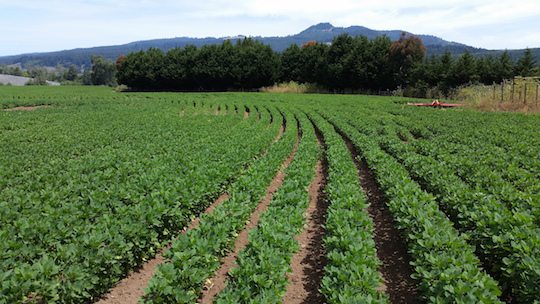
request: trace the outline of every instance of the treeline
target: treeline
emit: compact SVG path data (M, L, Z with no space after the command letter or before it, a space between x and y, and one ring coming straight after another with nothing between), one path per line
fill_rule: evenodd
M452 89L464 84L473 83L482 83L489 84L511 78L517 75L528 76L540 74L530 49L526 51L521 59L514 63L506 51L497 57L486 56L477 58L468 53L455 58L448 52L443 55L426 58L426 49L419 38L403 34L398 40L393 42L385 36L371 40L363 36L352 37L345 34L335 38L331 44L309 42L300 47L293 44L282 53L276 53L270 47L252 39L247 38L234 44L228 41L220 45L209 45L198 48L194 46L172 49L167 52L156 49L137 52L118 58L116 65L118 82L136 90L253 90L276 83L293 81L314 84L331 92L376 92L382 90L394 90L401 88L409 95L423 95L427 89L437 90L443 95L448 94Z
M279 69L279 56L270 47L252 39L245 39L232 44L229 40L220 45L207 45L200 48L193 46L172 49L165 53L158 49L137 52L118 58L116 63L117 69L117 78L119 83L138 90L226 90L255 89L272 84L276 81Z
M528 77L533 76L540 76L540 69L537 65L530 49L526 49L522 57L515 62L511 58L508 52L504 52L500 55L495 57L493 56L475 57L469 53L465 53L459 57L455 58L448 52L440 56L432 56L415 65L410 75L409 85L404 87L404 94L409 96L425 97L430 90L430 95L437 96L447 96L451 94L454 89L464 85L475 84L484 84L489 85L495 83L500 83L504 80L513 78L516 76Z
M31 66L26 69L22 69L18 66L0 66L0 74L6 74L16 76L22 76L32 78L31 85L45 85L47 81L54 81L66 85L70 84L77 85L104 85L113 86L117 84L115 76L116 72L116 68L115 63L100 56L91 56L91 67L82 71L75 65L70 65L68 68L58 64L55 68L48 68L40 66Z

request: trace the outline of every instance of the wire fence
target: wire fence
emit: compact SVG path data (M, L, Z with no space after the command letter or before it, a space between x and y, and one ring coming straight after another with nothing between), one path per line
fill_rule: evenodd
M499 84L493 84L491 87L493 100L498 101L502 103L507 102L514 103L533 104L538 106L540 99L539 93L540 89L540 77L517 77L511 80L506 80Z

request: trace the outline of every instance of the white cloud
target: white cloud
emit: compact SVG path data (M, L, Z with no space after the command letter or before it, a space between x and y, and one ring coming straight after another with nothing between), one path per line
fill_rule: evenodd
M337 26L361 25L376 29L401 29L416 33L437 35L445 39L488 48L505 48L540 47L540 39L538 32L540 25L540 0L518 0L511 2L498 2L490 0L444 0L436 1L412 0L408 1L396 0L375 1L357 0L310 1L272 0L239 0L235 1L219 0L195 1L179 0L119 0L114 2L102 0L52 0L48 1L30 0L0 0L0 24L3 30L0 40L0 55L15 53L123 43L135 40L181 36L224 36L237 34L258 35L282 35L293 34L313 24L320 22L330 22Z

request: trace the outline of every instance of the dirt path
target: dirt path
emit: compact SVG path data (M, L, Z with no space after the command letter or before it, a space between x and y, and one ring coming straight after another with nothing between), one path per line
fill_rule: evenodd
M49 108L52 106L48 105L39 105L37 106L19 106L17 107L4 109L4 111L10 112L11 111L33 111L39 109L45 108Z
M285 130L285 126L282 124L278 133L272 142L272 144L276 143L282 136Z
M137 304L139 299L144 295L144 291L157 268L161 264L165 261L163 254L171 246L172 242L164 248L152 259L143 264L141 268L132 272L111 289L108 293L102 296L96 303L101 304ZM229 194L225 193L220 196L206 209L204 213L211 213L217 206L225 201L229 198ZM200 217L196 217L181 233L183 234L192 229L198 227L200 221Z
M283 134L286 130L286 120L282 113L282 123L280 129L278 133L274 139L272 143L276 143L282 136Z
M324 274L324 268L327 262L323 239L325 232L324 225L328 207L328 201L323 191L327 180L328 164L325 155L322 159L318 161L316 167L316 174L309 188L309 203L306 213L306 225L304 229L296 239L299 243L300 249L293 257L291 263L292 272L288 276L289 283L285 294L283 298L283 303L293 304L300 303L309 303L311 304L324 303L325 299L323 295L318 290ZM319 146L324 147L324 142L321 133L316 130Z
M257 226L261 215L266 211L272 199L273 195L283 183L285 176L285 170L293 160L299 145L299 138L298 136L294 147L287 159L283 162L280 169L273 179L267 189L265 197L261 200L256 208L250 217L249 221L244 228L239 234L235 242L234 249L222 261L222 265L211 279L208 280L199 302L204 304L207 303L212 303L216 295L222 291L225 288L229 270L236 266L236 258L239 252L247 246L248 242L248 236L250 231Z
M343 133L339 132L353 156L358 171L359 179L362 187L368 198L369 206L367 210L375 225L374 238L377 251L377 255L382 263L379 269L385 283L379 288L388 294L391 303L422 303L418 290L417 283L410 277L414 270L410 264L410 257L407 251L406 243L400 232L397 228L393 218L388 208L386 198L379 188L372 171L370 170L365 161L360 160L358 152L350 140Z

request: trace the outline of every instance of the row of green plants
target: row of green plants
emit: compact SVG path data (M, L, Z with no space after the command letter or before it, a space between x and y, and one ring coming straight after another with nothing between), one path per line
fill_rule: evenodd
M494 195L505 202L513 208L529 210L538 217L540 198L537 194L540 190L538 180L540 173L536 168L540 168L540 160L530 155L537 154L540 146L532 130L534 126L526 126L531 122L511 116L500 116L495 124L492 120L477 113L466 115L459 113L448 113L446 119L435 118L436 114L430 111L423 111L422 115L413 115L407 111L399 111L400 115L387 120L398 125L397 133L401 140L412 144L421 154L430 155L449 165L455 173L473 187ZM477 124L482 124L483 128L478 128ZM370 131L379 134L374 129Z
M461 178L473 187L491 193L509 205L509 207L518 209L523 208L536 212L539 197L534 197L535 189L539 187L535 175L515 164L508 164L512 160L507 161L506 156L511 157L506 152L499 148L494 147L488 151L479 152L479 139L469 139L468 144L455 143L442 136L437 136L437 141L429 140L414 140L408 130L404 127L387 124L373 132L384 137L388 134L397 134L400 140L410 143L416 148L418 152L424 155L431 155L440 161L445 163Z
M413 145L421 155L430 155L437 160L444 163L458 176L468 184L472 188L480 190L493 195L497 199L504 203L509 209L516 210L521 210L531 213L540 225L540 186L538 182L538 178L529 172L524 170L516 166L510 166L506 163L498 167L488 163L501 162L502 157L492 156L493 155L486 156L484 162L469 156L475 152L475 148L470 148L465 145L456 145L449 142L439 141L436 143L429 141L428 142L422 141ZM508 178L511 174L515 175L517 180ZM504 178L500 172L506 172ZM498 168L503 171L497 171ZM518 189L520 186L523 190Z
M467 171L483 180L479 185L484 184L489 188L493 188L493 183L499 184L500 188L509 188L511 192L519 191L530 194L540 192L540 186L537 182L537 176L526 168L519 164L513 153L508 153L505 149L495 146L486 147L480 140L471 138L468 143L459 143L439 137L436 144L432 141L420 141L416 142L407 129L401 126L398 131L399 137L406 141L412 142L418 149L422 153L436 156L439 152L451 158L447 160L457 167L456 171L465 178L470 179L471 177L463 171ZM459 167L459 162L464 162L464 168ZM482 165L476 170L475 164ZM479 150L485 150L479 154ZM485 170L489 167L489 171Z
M321 286L321 291L325 296L328 303L389 303L388 297L380 289L382 278L378 270L380 263L373 238L374 225L367 212L368 204L366 196L361 189L352 156L343 140L330 124L319 115L315 114L309 114L317 127L323 134L326 146L326 157L328 161L328 178L325 191L328 196L329 206L325 229L325 246L327 261Z
M0 127L7 131L0 134L2 140L0 162L0 264L1 282L0 303L41 302L73 303L86 301L102 293L132 269L150 257L194 216L204 209L241 170L243 166L270 144L279 127L267 128L267 124L256 124L237 116L198 118L188 117L178 118L179 103L168 101L154 104L130 102L131 107L121 104L108 103L100 107L93 104L73 105L68 108L45 112L1 113Z
M435 194L442 207L459 228L467 237L467 241L477 247L477 254L483 259L486 269L498 279L500 285L508 296L511 296L521 303L530 303L540 298L540 294L536 287L540 281L540 246L540 231L536 223L536 217L527 210L521 209L511 209L501 200L476 188L470 187L456 175L454 170L445 163L429 155L418 154L413 146L402 143L395 134L387 134L381 141L381 146L402 163L407 169L412 177L416 180L428 191Z
M480 260L476 257L474 247L467 244L465 235L461 234L454 228L452 223L439 209L435 197L423 191L410 177L408 172L394 159L380 149L377 140L372 137L364 135L347 123L347 116L342 116L338 118L330 118L337 128L346 134L361 152L363 157L374 172L378 183L388 199L388 206L398 226L403 232L407 238L408 248L412 258L411 262L415 270L414 277L419 280L419 286L427 303L500 303L499 297L502 293L495 280L485 273L481 268ZM354 117L360 123L366 123Z
M449 142L464 145L459 150L466 148L473 150L467 156L481 162L494 166L493 162L506 163L507 167L514 166L530 172L540 178L540 160L537 156L540 145L540 139L537 135L537 123L533 116L519 115L510 115L506 113L494 113L487 115L483 113L469 111L465 114L461 111L444 111L444 119L440 119L440 113L434 112L430 109L415 109L411 107L392 112L396 114L392 119L408 128L419 128L428 129L429 134L423 134L422 138L427 138L439 141ZM503 166L499 173L504 174L506 170Z
M315 175L315 165L320 156L320 152L313 127L304 113L295 113L300 124L302 136L295 158L291 164L285 171L286 176L282 185L274 195L268 209L261 216L258 226L250 232L248 246L238 254L237 261L238 266L230 271L227 286L216 298L216 303L280 303L288 284L287 274L291 269L290 265L293 254L299 249L298 242L293 238L303 230L305 222L304 214L309 203L308 189Z
M167 262L159 266L148 286L142 301L146 303L193 303L199 298L206 281L210 278L221 265L220 260L233 248L237 235L244 227L251 214L265 194L267 187L283 162L292 151L297 137L297 129L292 116L288 115L287 119L289 122L282 138L270 147L269 151L256 160L254 164L246 169L244 173L227 190L230 198L218 206L210 213L201 216L199 226L178 237L173 243L171 248L165 255Z
M512 209L530 211L538 220L540 205L540 184L538 180L540 176L540 160L532 155L538 154L540 143L534 133L534 125L520 117L502 115L495 124L488 118L477 113L463 117L457 117L459 113L448 114L449 120L434 119L433 113L426 112L422 117L415 118L416 123L412 120L403 127L403 120L397 121L400 126L398 133L400 137L414 146L420 154L429 155L440 161L445 163L462 179L468 183L471 187L493 195L498 199L504 202ZM411 140L409 132L416 125L426 125L433 129L433 134L429 140ZM480 123L484 126L481 128L475 127ZM460 119L457 125L455 119Z

